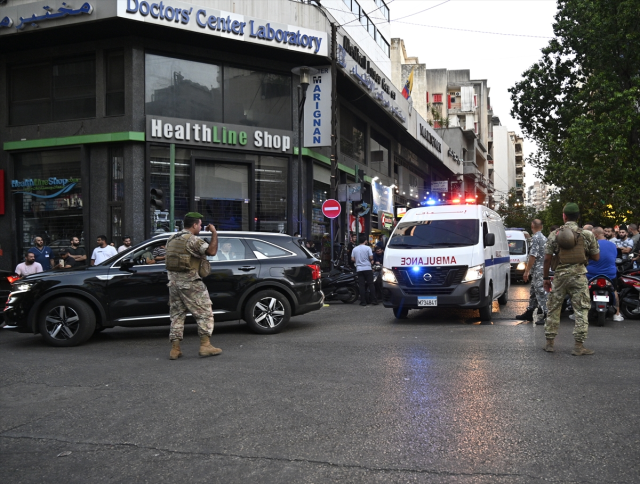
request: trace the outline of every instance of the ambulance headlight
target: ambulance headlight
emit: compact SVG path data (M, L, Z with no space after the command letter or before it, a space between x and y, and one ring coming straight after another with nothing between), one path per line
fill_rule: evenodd
M466 274L463 282L469 282L476 281L482 279L484 272L484 268L485 270L484 264L480 264L480 265L469 267Z
M526 268L526 264L524 262L520 262L517 266L517 270L519 271L527 269Z
M385 282L397 284L397 280L392 270L383 267L382 272L382 278Z

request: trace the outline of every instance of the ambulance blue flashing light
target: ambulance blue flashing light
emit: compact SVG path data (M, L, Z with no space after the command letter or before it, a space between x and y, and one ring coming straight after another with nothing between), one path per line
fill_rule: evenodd
M415 272L419 272L420 270L420 266L413 266L412 269Z

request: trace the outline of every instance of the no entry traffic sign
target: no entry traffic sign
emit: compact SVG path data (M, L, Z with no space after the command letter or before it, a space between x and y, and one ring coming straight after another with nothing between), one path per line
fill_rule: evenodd
M322 207L322 211L324 215L328 218L333 219L339 216L341 212L341 208L340 203L336 200L332 199L328 199L323 203Z

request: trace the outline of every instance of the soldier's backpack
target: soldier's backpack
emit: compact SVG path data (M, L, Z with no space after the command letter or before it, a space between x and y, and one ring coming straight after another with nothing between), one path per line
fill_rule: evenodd
M554 256L555 260L555 266L562 264L579 264L588 265L588 260L585 251L584 238L582 234L584 229L579 228L573 229L567 226L562 226L556 233L556 239L573 235L574 243L572 248L564 248L559 244L558 254ZM555 270L553 259L552 261L552 268ZM573 233L571 234L567 234L567 230Z
M181 236L172 236L169 240L166 247L166 258L165 262L167 271L178 272L187 272L191 270L196 270L202 279L210 274L211 267L208 259L199 259L191 255L186 248L187 241L194 235L190 234L185 234Z

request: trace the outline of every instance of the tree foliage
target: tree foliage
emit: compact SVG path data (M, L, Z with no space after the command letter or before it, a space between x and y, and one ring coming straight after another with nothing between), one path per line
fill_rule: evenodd
M638 191L640 176L640 0L559 0L554 26L555 36L542 51L542 58L523 74L523 79L510 89L513 106L511 113L518 120L526 136L535 140L539 148L527 161L535 166L544 182L555 186L562 201L576 201L579 205L584 219L596 221L602 219L621 221L640 218L640 197Z
M502 217L505 227L518 228L523 228L527 231L530 226L532 221L535 217L535 210L533 207L525 206L523 198L518 196L514 187L508 193L506 200L505 199L495 211Z

